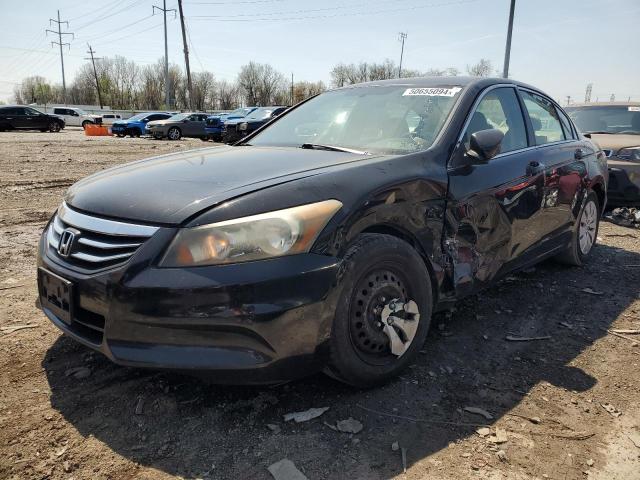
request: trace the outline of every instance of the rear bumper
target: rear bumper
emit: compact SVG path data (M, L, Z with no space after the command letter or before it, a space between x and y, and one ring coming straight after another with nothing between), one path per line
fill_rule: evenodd
M67 335L87 346L104 354L114 362L123 365L204 373L218 383L251 384L276 383L300 377L321 369L326 360L325 346L329 337L335 306L333 293L339 262L335 258L311 254L219 267L202 267L186 269L164 269L148 266L143 247L124 266L94 275L81 275L49 258L41 239L37 265L74 283L74 318L67 324L44 306L43 311L52 322Z

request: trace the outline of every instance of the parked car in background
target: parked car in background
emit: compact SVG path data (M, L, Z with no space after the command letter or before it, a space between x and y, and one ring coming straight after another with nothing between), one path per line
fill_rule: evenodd
M53 107L53 114L59 116L64 119L67 126L75 126L84 128L90 124L98 124L102 123L102 116L90 114L79 108L71 107Z
M146 126L149 121L162 120L170 118L173 114L166 112L144 112L133 116L125 120L117 121L113 123L111 129L113 134L122 137L129 135L132 137L140 136L144 134L146 130Z
M226 120L223 125L222 140L226 143L233 143L248 135L272 120L286 110L289 107L283 106L272 106L268 107L259 107L244 117L232 120Z
M604 102L600 103L575 104L565 108L579 129L590 136L602 149L608 158L609 172L609 183L608 188L609 202L610 206L640 206L640 102Z
M102 115L102 124L105 125L112 125L114 122L123 120L120 114L108 113Z
M192 137L207 140L207 134L205 130L205 122L208 116L206 113L180 113L164 120L149 121L146 125L146 133L152 135L155 139L166 138L173 140L178 140L182 137Z
M556 102L536 88L504 78L432 77L379 81L328 91L300 104L234 146L197 149L144 160L99 172L73 185L43 231L38 250L38 282L41 308L50 320L67 335L122 365L207 372L214 381L233 383L278 383L321 370L348 384L364 387L385 382L413 363L423 348L433 313L450 308L456 300L476 293L511 273L553 256L576 267L589 262L596 241L601 210L606 203L607 159L593 141L578 134L571 120Z
M231 112L213 115L210 115L207 119L205 129L209 139L215 141L221 141L222 139L223 126L225 121L243 118L259 107L242 107Z
M65 123L64 119L58 116L44 113L27 106L18 105L16 106L0 106L0 131L19 129L28 130L35 130L57 132L65 127Z

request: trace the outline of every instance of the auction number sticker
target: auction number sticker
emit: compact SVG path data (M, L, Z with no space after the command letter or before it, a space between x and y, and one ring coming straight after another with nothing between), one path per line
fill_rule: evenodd
M628 109L628 111L635 112L640 112L640 106L629 106Z
M458 93L461 89L461 87L446 88L440 87L436 87L434 88L409 88L404 91L403 96L438 96L451 97Z

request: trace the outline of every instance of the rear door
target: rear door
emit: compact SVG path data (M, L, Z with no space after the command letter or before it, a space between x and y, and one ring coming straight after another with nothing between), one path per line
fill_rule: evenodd
M12 122L14 128L21 129L27 129L31 128L29 120L26 109L23 107L16 107L13 109Z
M548 250L562 247L566 242L566 236L571 234L574 216L572 212L579 207L584 180L587 174L585 161L590 155L594 155L595 151L578 139L569 119L553 101L540 93L521 88L520 93L535 141L539 168L543 168L545 172L544 200L542 206L542 220L540 227L543 235L541 248Z
M534 167L537 155L527 128L521 104L515 87L511 85L498 85L487 89L480 95L470 112L451 160L449 171L449 190L443 247L453 262L453 281L457 295L466 295L478 290L506 272L529 261L538 237L541 209L544 190L544 171ZM501 152L487 163L470 165L464 159L472 133L493 128L499 129L505 134L501 147Z

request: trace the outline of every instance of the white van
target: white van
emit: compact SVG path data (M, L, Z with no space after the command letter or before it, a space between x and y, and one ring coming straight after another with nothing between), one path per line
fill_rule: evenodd
M121 120L122 118L120 114L108 113L110 114L103 114L102 117L102 124L105 125L111 125L115 122Z
M103 121L100 116L90 114L79 108L67 107L53 107L53 114L57 115L63 118L67 126L76 126L85 128L87 124L99 124Z

